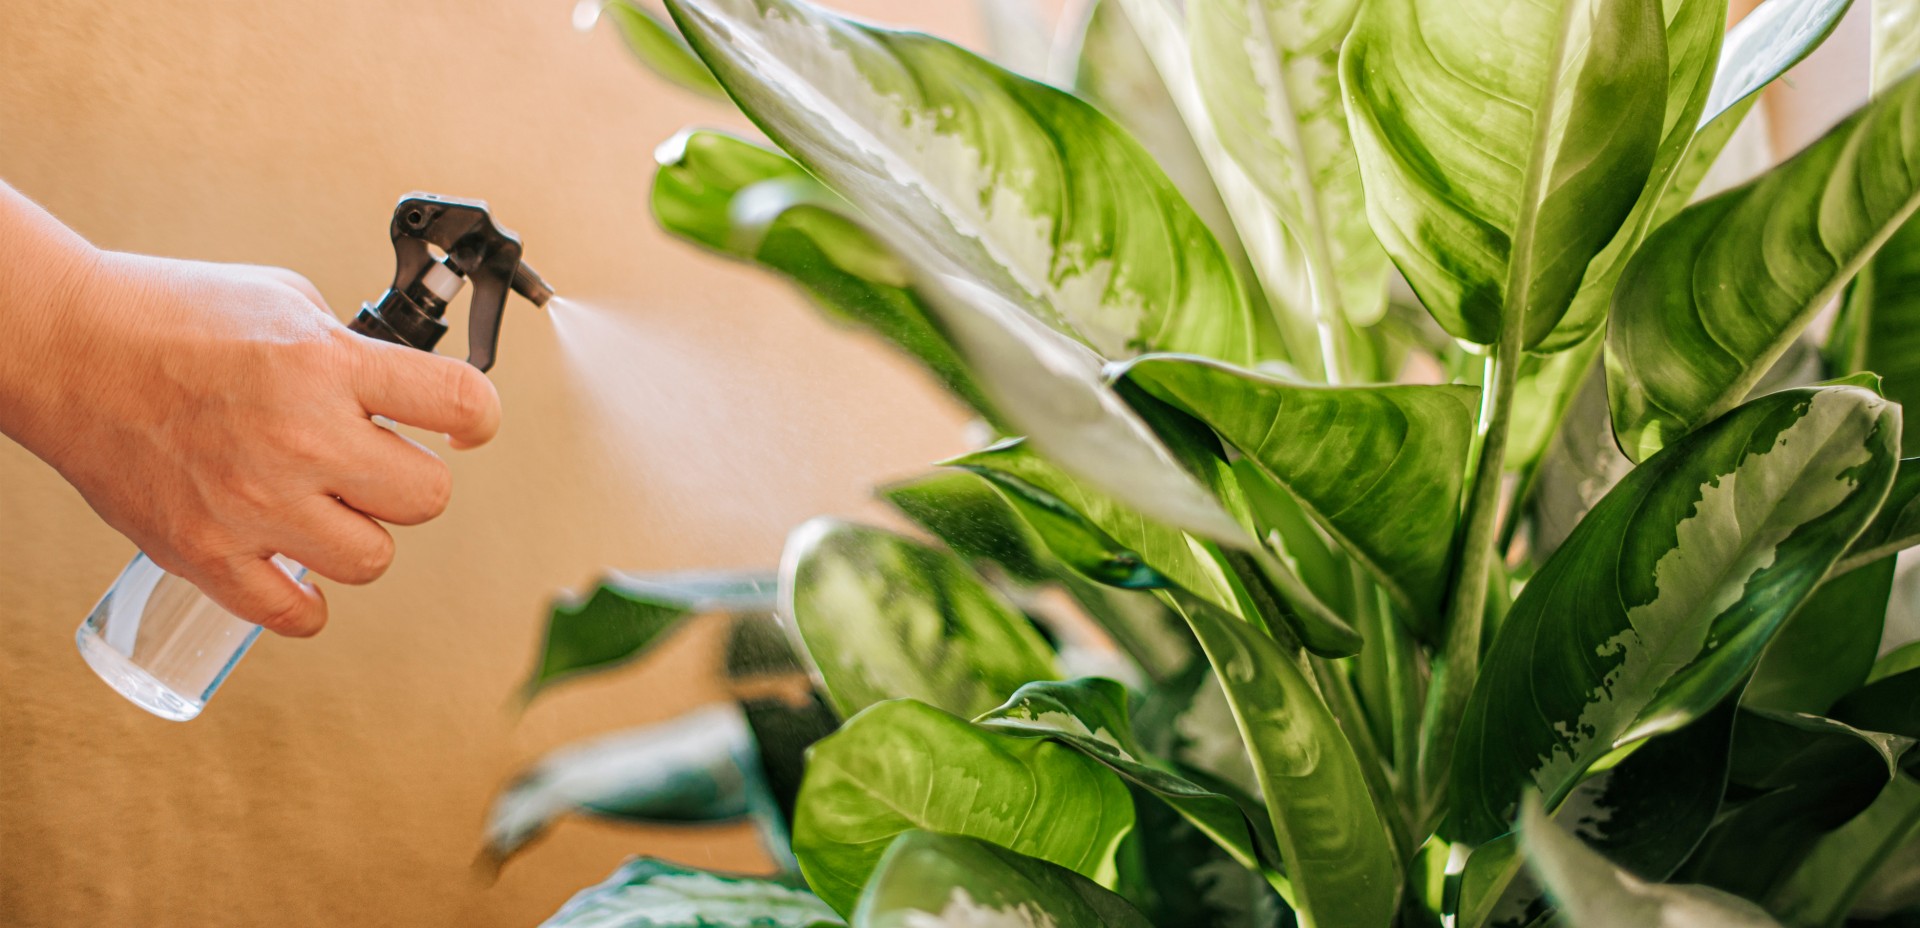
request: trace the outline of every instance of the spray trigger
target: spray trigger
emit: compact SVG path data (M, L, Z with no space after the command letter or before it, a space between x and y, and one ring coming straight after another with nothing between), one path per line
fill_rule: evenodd
M496 224L485 201L457 199L415 191L399 200L389 228L396 255L396 273L391 286L377 303L365 303L349 327L361 334L431 352L448 328L443 318L448 305L468 281L474 286L469 312L469 363L485 372L493 366L507 291L514 291L538 306L544 306L554 292L522 258L522 243L516 234Z

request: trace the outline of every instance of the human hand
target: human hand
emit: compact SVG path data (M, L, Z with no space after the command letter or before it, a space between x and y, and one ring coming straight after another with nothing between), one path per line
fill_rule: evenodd
M349 584L369 583L388 569L394 542L380 522L412 526L440 515L451 493L449 468L431 450L372 421L375 415L449 435L456 449L484 444L499 427L499 400L488 378L462 361L362 337L344 328L306 279L283 269L170 260L90 250L47 306L13 309L45 314L0 355L0 429L55 467L105 521L137 543L156 564L191 582L234 615L288 636L312 636L326 623L326 603L317 587L296 581L270 559L281 553L323 577Z

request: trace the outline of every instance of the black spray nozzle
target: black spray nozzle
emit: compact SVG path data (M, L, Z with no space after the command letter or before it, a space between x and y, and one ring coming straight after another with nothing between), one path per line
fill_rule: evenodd
M519 236L495 223L485 201L456 199L416 192L403 197L396 207L389 229L396 254L396 272L392 285L377 303L365 304L349 328L360 333L431 352L448 327L443 319L446 306L469 280L474 287L469 313L469 362L485 372L495 360L502 313L509 288L540 307L553 297L553 291L523 259Z

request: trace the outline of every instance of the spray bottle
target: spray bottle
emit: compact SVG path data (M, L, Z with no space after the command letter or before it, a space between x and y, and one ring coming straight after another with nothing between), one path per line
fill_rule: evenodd
M469 314L469 363L486 372L494 362L502 314L508 289L543 307L554 293L521 258L522 245L516 234L497 225L485 203L414 192L399 200L389 228L398 263L393 283L377 303L364 304L348 328L362 335L431 352L446 331L445 310L466 283L474 285ZM188 582L164 572L143 554L136 555L81 625L75 638L83 658L110 686L137 705L163 718L184 722L197 716L262 630L224 611ZM306 570L286 558L275 558L298 579Z

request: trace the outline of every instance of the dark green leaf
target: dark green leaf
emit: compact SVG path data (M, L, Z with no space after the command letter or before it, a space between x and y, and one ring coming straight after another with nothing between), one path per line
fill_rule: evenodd
M1864 683L1878 652L1894 575L1894 561L1889 560L1830 579L1811 595L1777 633L1765 653L1743 695L1743 706L1823 715L1835 701Z
M1902 461L1893 486L1875 519L1849 549L1845 558L1835 568L1836 573L1851 571L1920 543L1920 458L1909 458Z
M831 909L805 890L762 879L709 873L654 859L638 858L630 860L606 880L577 894L551 918L542 923L541 928L828 928L845 925Z
M1601 755L1653 734L1677 728L1715 705L1747 675L1776 630L1827 572L1842 549L1871 518L1893 477L1899 411L1871 391L1852 386L1783 391L1749 403L1646 462L1615 487L1528 584L1501 626L1470 697L1453 767L1454 838L1475 845L1502 834L1523 788L1537 788L1555 806Z
M1912 872L1903 877L1888 872L1889 867L1898 863L1902 849L1916 847L1920 839L1920 781L1902 774L1889 784L1865 811L1821 840L1789 880L1771 892L1767 906L1790 924L1817 926L1841 926L1865 893L1875 888L1876 875L1885 874L1904 884L1906 899L1872 900L1876 912L1861 913L1869 916L1885 914L1895 906L1920 904L1920 894L1914 886L1920 881Z
M1650 739L1619 764L1580 783L1553 817L1555 822L1634 877L1657 884L1675 873L1713 823L1727 779L1735 706L1729 701L1685 729ZM1549 909L1542 890L1522 871L1513 834L1474 850L1462 878L1459 925L1469 928L1485 924L1501 928L1514 928L1539 922Z
M1613 422L1623 450L1638 460L1736 406L1748 394L1815 316L1920 203L1920 78L1894 87L1794 158L1750 184L1689 208L1650 237L1626 270L1616 291L1606 353Z
M1758 900L1788 877L1821 838L1865 810L1895 774L1900 759L1912 748L1910 739L1855 729L1829 719L1806 715L1743 711L1737 720L1729 789L1722 815L1679 874L1680 878L1717 887Z
M587 598L555 601L538 665L522 691L522 698L528 700L560 678L615 666L640 657L667 638L687 617L708 613L765 613L773 610L776 577L758 573L691 573L644 576L611 575Z
M1398 601L1432 628L1437 622L1447 577L1478 396L1474 388L1443 386L1318 387L1293 384L1205 359L1150 355L1124 367L1124 376L1206 423L1288 491L1354 557L1381 578Z
M852 923L860 928L925 928L977 926L1000 928L1055 928L1059 926L1112 926L1116 928L1153 928L1146 918L1119 896L1070 869L1011 851L989 842L955 835L910 830L895 840L882 857L856 908Z
M1263 830L1243 813L1243 806L1233 798L1199 786L1173 770L1165 761L1149 755L1136 741L1126 707L1127 693L1121 683L1101 678L1085 678L1063 682L1035 682L1019 689L1007 703L975 720L978 725L1003 734L1049 738L1073 748L1106 765L1121 777L1159 797L1228 851L1242 867L1258 868L1264 862L1277 866L1279 857L1268 834L1261 845L1255 845Z
M1833 719L1860 729L1891 734L1920 740L1920 670L1909 670L1879 679L1849 694L1835 703L1830 714Z
M942 40L868 26L793 0L667 0L681 31L750 118L796 159L862 210L882 239L928 272L966 277L1109 357L1162 348L1251 361L1255 342L1251 307L1217 241L1146 152L1096 108L1062 91L1018 77Z
M1577 928L1645 928L1650 925L1683 925L1689 928L1778 928L1778 924L1762 908L1747 900L1705 886L1649 884L1615 866L1549 818L1537 794L1529 793L1523 806L1521 832L1526 854L1533 868L1563 912L1567 921Z
M1132 801L1121 781L1100 764L1071 749L1045 740L995 734L927 705L899 699L870 707L814 747L794 829L794 849L810 886L837 911L849 912L886 848L899 833L919 829L974 837L1063 866L1103 884L1115 878L1114 850L1133 823Z
M941 540L954 552L976 564L987 563L998 565L1013 580L1024 585L1036 585L1050 580L1054 573L1040 544L1026 524L989 483L975 474L944 471L881 487L877 492L910 520Z
M1590 261L1611 241L1641 195L1660 146L1670 82L1660 0L1373 0L1365 5L1342 54L1341 76L1360 159L1372 228L1423 302L1447 331L1469 341L1492 344L1509 314L1528 345L1542 342L1568 310Z
M1049 649L1025 616L980 580L957 556L884 531L823 518L802 525L789 539L782 566L782 610L804 642L832 704L844 719L879 701L909 696L969 716L990 710L1027 681L1057 677Z
M1875 253L1848 290L1840 319L1836 323L1831 347L1841 349L1837 360L1845 371L1866 370L1882 375L1885 395L1908 408L1920 408L1920 222L1908 221ZM1920 455L1920 434L1907 436L1902 450L1909 455Z

